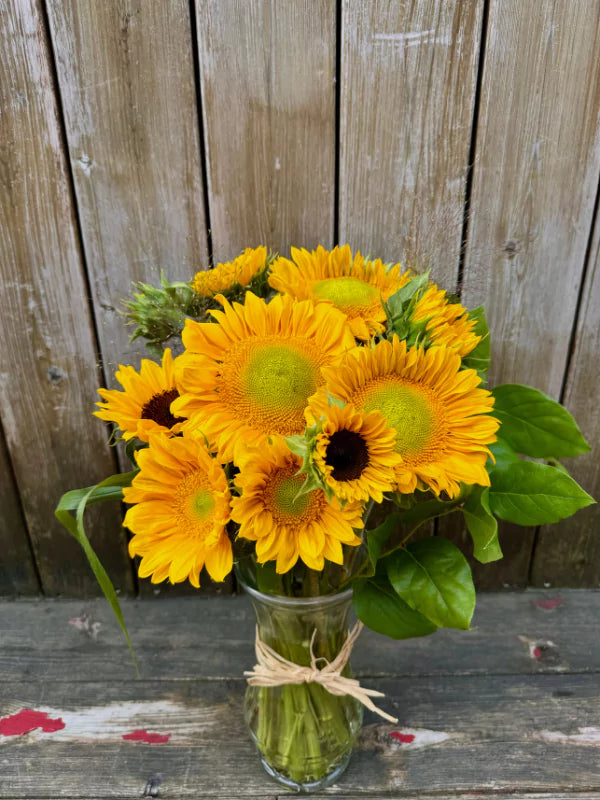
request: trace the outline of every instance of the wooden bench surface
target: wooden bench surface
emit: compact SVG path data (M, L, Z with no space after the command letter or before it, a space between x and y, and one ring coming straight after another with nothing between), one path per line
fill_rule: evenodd
M119 628L104 600L0 601L0 798L37 800L159 797L234 800L271 800L290 796L264 774L246 732L242 715L243 670L253 666L253 614L246 597L202 597L123 601L123 608L140 665L141 679L136 678ZM319 798L454 798L507 794L514 800L600 799L600 592L583 590L539 591L480 595L472 632L443 631L423 639L395 642L364 631L351 658L355 673L366 685L387 693L380 705L400 718L399 725L389 725L367 711L358 748L345 775Z

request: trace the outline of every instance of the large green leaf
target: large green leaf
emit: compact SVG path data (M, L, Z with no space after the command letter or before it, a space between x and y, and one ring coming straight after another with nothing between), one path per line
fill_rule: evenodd
M377 632L395 639L403 639L424 636L432 633L436 630L436 626L421 614L411 609L395 592L385 577L373 579L360 579L354 582L353 602L356 615L366 626Z
M510 468L511 464L518 463L522 460L518 456L501 437L498 437L496 442L495 442L488 446L494 457L494 463L491 468L502 469Z
M460 550L448 540L440 537L431 537L407 546L394 552L386 561L389 580L395 591L413 610L418 611L437 626L464 629L468 629L475 606L475 592L470 567Z
M552 523L574 514L577 510L596 502L568 474L552 466L528 461L520 461L510 465L507 469L494 469L490 472L491 486L489 493L489 504L491 512L502 519L523 525L536 525Z
M572 416L565 408L542 392L531 387L514 384L504 384L494 388L493 393L495 400L493 414L502 422L501 435L516 452L535 458L557 458L573 456L588 452L590 448Z
M475 348L461 360L464 367L475 369L478 373L484 381L487 375L487 371L489 367L491 354L490 333L483 306L480 306L468 312L469 318L477 321L473 332L482 337Z
M489 487L475 486L469 495L462 510L467 528L473 541L473 556L482 563L488 563L501 559L503 555L498 540L498 524L489 507Z
M83 521L86 505L108 499L122 499L122 488L131 485L131 481L140 471L136 469L128 473L113 475L94 486L68 492L62 496L55 511L55 516L68 531L79 543L83 549L91 568L123 631L129 648L133 664L138 674L139 672L132 644L124 621L117 594L109 577L97 556L85 532ZM76 510L75 518L70 512Z

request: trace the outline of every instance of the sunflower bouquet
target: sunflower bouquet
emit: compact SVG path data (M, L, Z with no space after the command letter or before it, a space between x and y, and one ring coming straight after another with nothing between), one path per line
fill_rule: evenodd
M238 578L253 596L258 617L257 666L251 674L246 716L266 767L280 781L296 788L322 786L343 768L360 724L361 703L372 706L368 692L351 680L348 667L347 606L350 596L359 622L395 639L431 634L439 627L468 629L475 605L475 591L467 558L447 537L432 535L434 519L453 513L462 515L473 544L473 558L485 563L501 558L496 519L531 525L552 523L593 502L557 460L589 450L574 420L564 408L536 389L513 384L486 389L491 343L483 309L468 310L423 274L342 248L291 249L291 258L269 256L265 247L247 250L233 261L197 274L189 283L138 284L125 312L161 363L144 358L139 369L121 365L114 376L122 389L101 389L96 416L119 427L133 470L62 498L56 514L85 548L94 571L119 616L117 598L84 533L83 512L88 501L119 497L129 506L123 522L132 534L128 548L142 578L200 586L202 570L219 583L236 567Z

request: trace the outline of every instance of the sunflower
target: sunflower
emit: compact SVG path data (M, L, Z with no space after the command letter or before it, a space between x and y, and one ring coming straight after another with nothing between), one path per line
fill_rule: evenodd
M489 486L489 477L484 465L490 453L487 445L495 441L499 422L489 414L493 406L493 395L480 387L480 379L474 369L460 370L461 360L458 353L446 347L431 347L427 351L418 347L407 349L406 342L394 336L392 341L382 340L373 349L361 348L346 359L340 368L323 370L328 384L310 402L309 420L327 413L329 403L327 393L366 411L379 410L396 433L396 450L404 460L395 470L399 491L406 493L429 486L437 495L444 490L452 498L459 493L459 482Z
M400 465L402 458L395 450L395 430L390 427L377 409L366 414L363 410L358 411L351 405L340 406L334 405L327 409L321 425L321 432L317 434L314 462L326 481L339 499L365 501L371 498L381 504L384 492L395 488L394 468Z
M440 289L435 284L431 284L417 303L413 316L413 322L419 322L427 319L426 330L432 343L438 345L444 345L453 349L463 358L477 346L481 338L474 331L476 320L469 318L467 310L460 303L449 303L445 291Z
M359 252L353 258L349 245L336 247L330 252L319 246L316 251L310 252L304 249L291 248L292 261L281 257L271 266L270 285L279 292L290 295L298 299L309 299L329 302L346 314L355 337L366 342L374 334L382 334L385 329L386 316L382 303L408 282L411 277L409 271L402 273L401 266L397 264L389 268L380 260L366 261Z
M241 496L232 499L232 519L240 525L239 536L256 542L256 555L260 564L276 558L276 571L281 574L291 569L299 558L311 569L322 571L325 558L338 564L343 563L342 544L357 546L362 541L352 531L362 527L362 504L353 500L342 508L335 497L330 504L321 488L298 496L305 477L298 473L301 462L300 458L290 452L283 440L279 440L271 446L251 454L244 461L235 483L241 491Z
M120 365L114 376L123 387L125 391L97 389L104 402L97 401L100 410L93 412L95 416L107 421L116 423L121 430L124 439L128 440L136 437L144 442L148 442L150 434L157 432L171 435L179 432L185 419L173 415L170 409L171 403L179 397L174 375L174 364L170 349L166 347L162 360L162 366L148 359L142 359L139 373L131 366Z
M247 292L245 306L220 298L225 310L210 312L218 324L187 321L182 338L187 351L179 359L178 383L182 394L173 407L173 412L191 420L185 429L200 430L216 446L223 461L237 461L246 446L262 446L269 437L298 434L305 430L304 413L308 399L324 383L321 368L338 363L346 352L354 348L355 342L344 315L329 305L295 301L291 298L276 296L269 304Z
M199 575L204 565L214 581L222 581L232 568L232 549L225 527L229 519L230 497L227 478L222 467L208 452L202 440L177 437L170 438L157 434L150 436L149 448L137 452L137 459L140 470L129 488L123 490L125 503L134 504L127 512L123 524L135 534L129 544L129 554L142 556L139 568L140 577L151 577L152 583L158 583L168 578L173 584L189 579L192 585L199 588Z
M231 289L234 285L247 286L255 276L265 267L267 258L267 247L261 246L254 249L248 248L231 262L220 263L210 270L199 272L194 276L193 288L200 296L211 297L218 293Z

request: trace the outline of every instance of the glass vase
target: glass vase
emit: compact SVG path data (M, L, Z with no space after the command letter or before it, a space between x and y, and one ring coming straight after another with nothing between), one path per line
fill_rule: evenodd
M333 783L345 770L362 723L363 707L359 701L348 695L333 695L317 682L272 687L248 686L245 697L245 718L252 738L259 752L264 769L279 783L296 792L309 792L321 789ZM289 661L302 666L311 666L311 638L314 656L331 662L336 658L348 635L348 620L352 597L352 590L332 595L303 598L264 594L240 581L251 598L256 615L259 636L263 642ZM350 666L348 662L341 674L351 678Z

